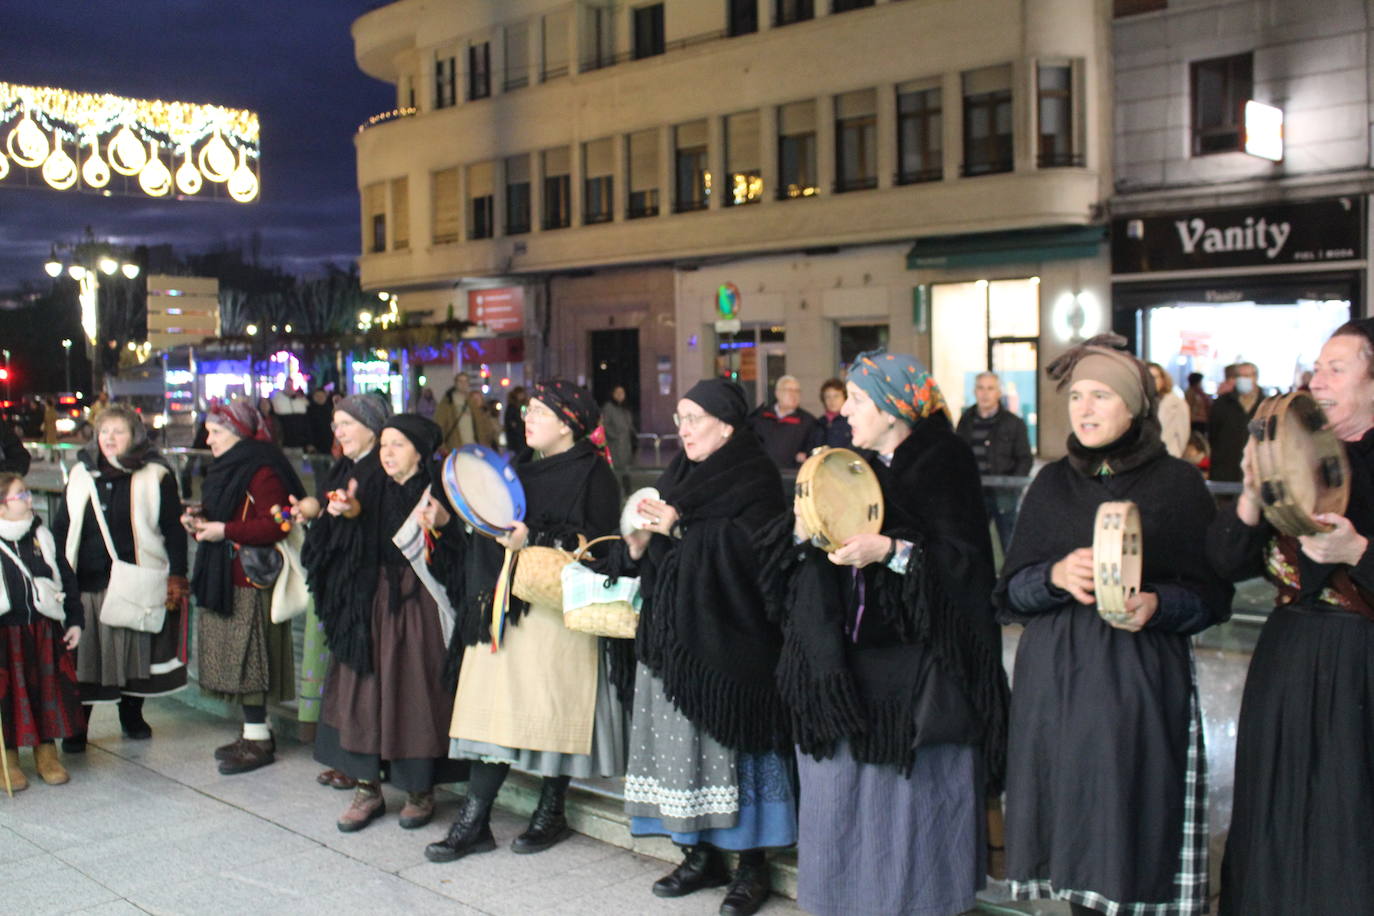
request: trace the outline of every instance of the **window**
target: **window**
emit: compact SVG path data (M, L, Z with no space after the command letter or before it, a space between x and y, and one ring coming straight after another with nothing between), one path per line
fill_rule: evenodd
M415 78L413 73L405 74L399 87L398 96L398 107L414 109L416 105Z
M468 75L467 100L475 100L487 98L491 95L490 62L490 42L483 42L469 46L468 51Z
M365 187L363 191L363 211L365 232L368 236L364 238L365 251L371 253L380 253L386 251L386 185L381 182Z
M1245 102L1253 96L1253 55L1247 53L1230 57L1194 62L1191 66L1193 156L1243 149L1243 111Z
M778 150L779 162L779 186L777 190L777 199L785 199L814 196L817 192L816 129L815 101L804 101L781 106L778 112L779 134Z
M728 0L728 33L731 37L758 32L758 11L757 0Z
M506 27L504 37L504 61L505 73L503 86L506 92L526 87L529 83L530 51L529 25L524 22Z
M582 45L590 51L589 56L580 64L580 70L585 71L597 70L615 63L613 43L613 35L611 27L612 15L609 9L601 7L590 7L586 9L585 30Z
M583 151L584 195L583 208L583 223L587 225L611 221L613 217L613 190L614 154L613 139L606 138L584 144Z
M839 350L837 362L842 374L860 353L880 349L886 349L889 343L890 333L889 324L861 324L853 325L845 324L838 327L837 341Z
M651 129L631 134L627 138L629 175L627 217L631 219L659 215L659 130Z
M776 26L783 26L807 20L814 18L814 0L774 0L774 22Z
M451 56L436 59L435 70L435 109L441 109L454 106L456 102L456 58Z
M517 235L529 232L531 227L531 198L530 155L525 154L506 158L505 162L506 176L506 187L505 191L506 211L505 235Z
M874 5L874 0L832 0L832 13L839 13L869 7Z
M708 125L705 119L677 126L674 131L675 165L675 212L686 212L707 209L711 187L709 159Z
M664 54L664 4L659 3L647 6L635 8L633 12L633 58L637 59Z
M759 111L750 111L727 116L725 120L725 165L728 182L722 202L727 206L760 202L764 190L761 169L760 131L761 125Z
M942 89L937 85L904 84L897 87L898 185L941 180L943 176L943 144Z
M570 150L566 146L545 151L541 154L543 166L543 211L542 228L546 230L565 228L571 224L570 167Z
M432 195L433 199L431 235L433 244L450 244L460 241L460 232L461 208L459 198L459 173L456 167L432 173Z
M488 239L494 236L494 162L485 162L467 166L467 182L469 206L469 239Z
M966 72L962 75L964 127L964 175L973 176L1011 171L1013 167L1011 65L1002 65Z
M869 89L842 94L835 97L836 182L834 187L837 192L877 188L876 137L876 90Z
M572 15L570 11L564 10L543 16L542 67L542 79L547 80L565 76L569 73L569 44L571 31Z
M394 250L409 249L409 204L408 181L407 176L391 180L391 198L393 233L392 246Z
M1040 65L1037 69L1038 166L1042 168L1083 165L1083 156L1075 150L1072 82L1074 77L1069 64Z

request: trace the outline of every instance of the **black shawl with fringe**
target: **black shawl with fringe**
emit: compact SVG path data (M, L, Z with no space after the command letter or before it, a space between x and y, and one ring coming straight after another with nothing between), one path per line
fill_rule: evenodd
M942 413L919 421L895 452L890 467L865 452L882 488L885 508L882 534L914 544L904 575L877 564L869 564L857 578L851 567L835 566L818 548L793 544L793 516L790 510L770 524L757 540L764 557L763 578L773 613L782 623L786 637L777 679L800 750L820 759L833 755L839 741L846 740L855 761L894 766L909 775L919 747L947 743L979 745L989 792L1000 792L1005 772L1008 689L1001 658L1001 640L989 597L995 580L991 546L975 458ZM862 595L857 642L851 635Z
M655 534L638 564L644 601L636 645L637 656L662 682L667 696L681 713L723 745L747 753L783 750L790 745L784 710L773 679L782 643L780 631L767 618L758 578L758 563L750 541L758 529L786 507L780 474L752 431L739 427L722 447L698 464L679 454L655 484L663 499L679 511L681 539Z

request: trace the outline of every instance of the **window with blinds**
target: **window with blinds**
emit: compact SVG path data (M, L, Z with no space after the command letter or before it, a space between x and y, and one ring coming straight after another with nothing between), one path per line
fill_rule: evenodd
M923 82L901 84L897 86L898 184L908 184L929 181L937 181L943 179L943 141L942 90L938 83Z
M505 232L508 236L529 233L531 226L531 162L529 153L506 158L506 186L505 193L506 209L505 213L506 219Z
M837 193L877 188L876 89L866 89L837 95L834 100L835 112L836 172L835 189Z
M459 173L456 167L432 173L432 243L436 245L457 243L460 239L461 219L461 206L459 198Z
M782 105L778 110L778 131L779 185L776 196L781 200L811 197L818 193L816 146L816 105L814 99Z
M391 181L392 240L393 250L409 249L409 204L408 177L400 177Z
M547 80L569 75L569 44L572 21L572 14L570 10L563 10L543 16L542 79Z
M674 206L675 212L687 212L706 209L708 206L712 177L709 171L709 155L708 122L703 119L676 126L674 130L675 166L675 191Z
M658 215L659 209L659 133L656 128L630 134L627 139L628 165L629 169L627 217L631 219Z
M584 143L583 148L584 195L583 210L583 224L592 224L611 221L613 217L613 204L614 142L611 137Z
M571 206L570 185L571 173L570 148L566 146L547 150L541 153L543 169L543 213L542 228L546 230L565 228L571 224Z
M726 206L756 203L761 199L764 191L761 169L761 120L758 110L728 115L725 119L725 162L728 184L722 201Z
M469 214L469 239L490 239L494 233L494 162L483 162L467 166L467 187Z
M1013 171L1012 96L1012 67L1007 64L962 73L964 176L972 176Z
M365 251L372 253L378 253L386 251L386 184L378 182L364 187L362 197L364 224L367 235L364 240Z
M530 53L530 32L528 23L518 23L506 27L504 37L504 90L510 91L526 87L529 83Z

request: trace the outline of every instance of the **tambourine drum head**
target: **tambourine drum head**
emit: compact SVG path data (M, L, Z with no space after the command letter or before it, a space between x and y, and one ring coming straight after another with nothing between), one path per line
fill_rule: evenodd
M1347 500L1343 480L1342 463L1332 458L1329 445L1324 449L1319 437L1321 413L1313 402L1304 397L1293 400L1284 416L1284 428L1277 440L1281 450L1281 461L1286 470L1290 499L1298 507L1313 515L1328 512L1342 513L1345 509ZM1313 419L1318 422L1314 435Z
M499 471L480 457L460 451L454 459L454 478L464 501L477 516L491 526L504 529L510 528L516 519L514 500Z
M812 456L807 462L817 462L806 477L799 472L799 484L803 484L806 491L802 496L804 520L812 531L828 540L833 547L837 547L854 534L881 532L883 517L881 489L871 468L857 453L844 449L832 449Z

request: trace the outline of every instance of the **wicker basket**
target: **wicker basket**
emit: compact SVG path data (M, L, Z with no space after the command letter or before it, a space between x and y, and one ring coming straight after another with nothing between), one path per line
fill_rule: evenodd
M638 579L624 578L612 584L603 576L576 563L565 566L561 574L564 594L563 619L565 627L571 630L595 636L618 638L633 638L636 633L639 617Z
M512 591L516 597L529 603L550 606L561 609L563 605L563 592L561 582L561 569L569 563L579 561L590 547L603 541L619 539L615 534L588 541L583 535L578 534L579 546L574 552L555 547L527 547L519 550L512 585Z

